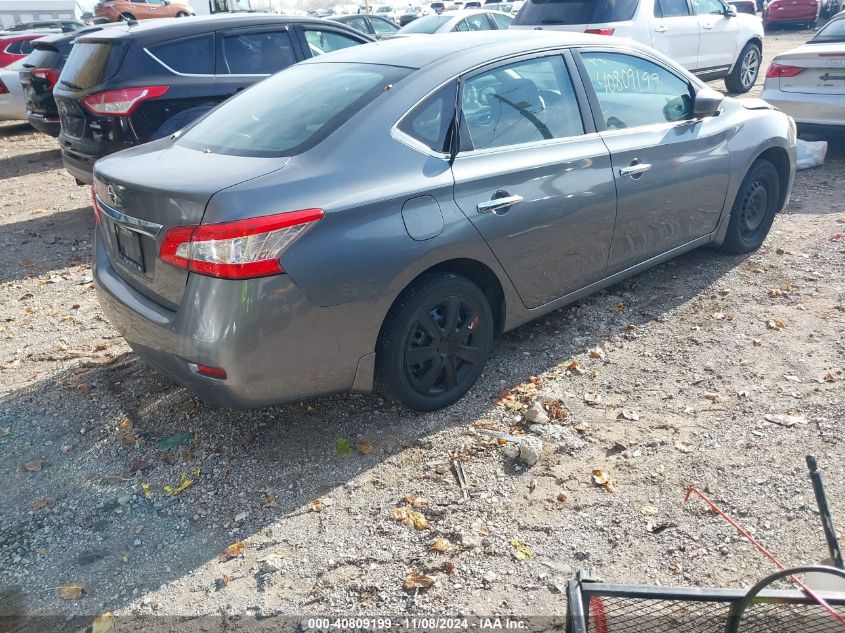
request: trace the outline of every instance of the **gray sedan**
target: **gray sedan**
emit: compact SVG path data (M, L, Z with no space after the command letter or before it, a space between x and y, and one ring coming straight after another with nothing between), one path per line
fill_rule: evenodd
M14 62L7 67L0 70L0 121L5 120L21 120L26 121L26 106L25 99L19 76L20 71L23 67L21 63L25 60L21 59Z
M140 357L207 399L226 406L259 406L332 392L377 390L418 410L433 410L458 400L479 378L497 335L684 252L708 244L728 253L747 253L759 247L788 198L794 174L795 130L791 119L760 101L724 98L672 62L639 45L604 37L563 33L486 32L393 40L346 49L295 65L232 98L178 134L101 159L95 166L96 239L94 273L100 301L107 316Z

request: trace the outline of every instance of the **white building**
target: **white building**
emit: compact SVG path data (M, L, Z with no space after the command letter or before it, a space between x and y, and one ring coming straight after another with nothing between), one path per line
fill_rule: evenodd
M81 18L83 8L78 0L0 0L0 24L4 27L11 26L17 23L41 20L72 20Z

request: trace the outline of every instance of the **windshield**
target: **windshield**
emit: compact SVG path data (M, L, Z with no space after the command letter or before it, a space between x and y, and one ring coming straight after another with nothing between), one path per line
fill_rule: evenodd
M831 21L819 30L814 37L809 40L809 43L834 42L845 42L845 18L839 18Z
M261 82L225 102L186 131L176 143L193 149L240 156L269 157L296 155L314 146L384 92L386 87L397 82L412 71L406 68L368 64L340 63L295 65Z
M399 34L410 33L426 33L430 34L436 32L438 28L450 20L452 16L442 15L431 15L421 17L401 28L398 32Z

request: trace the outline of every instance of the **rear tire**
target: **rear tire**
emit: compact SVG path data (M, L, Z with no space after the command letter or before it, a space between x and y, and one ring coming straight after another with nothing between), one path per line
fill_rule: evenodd
M451 273L433 272L424 275L405 290L394 303L383 324L376 351L376 386L378 391L412 409L423 411L431 411L450 405L462 397L478 379L492 348L494 322L489 302L483 291L468 279Z
M181 12L176 13L175 17L178 18L188 17L189 15L188 13L179 11Z
M119 19L124 22L135 21L135 17L131 13L126 12L122 13L121 12Z
M780 201L780 179L776 167L767 159L758 159L752 166L741 185L731 211L731 215L724 242L720 247L723 252L731 254L740 254L752 252L762 244L770 229Z
M728 91L732 93L746 93L754 86L759 74L762 56L760 47L756 43L748 42L742 50L733 68L730 73L725 79L725 85Z

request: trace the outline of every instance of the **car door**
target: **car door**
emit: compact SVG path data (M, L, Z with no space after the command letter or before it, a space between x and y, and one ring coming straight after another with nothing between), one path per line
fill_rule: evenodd
M221 101L262 79L295 63L303 58L302 52L297 39L291 32L288 25L276 24L218 31L216 35L217 70L215 80L215 92Z
M618 212L609 261L609 272L613 273L707 235L715 229L725 202L729 173L728 138L731 132L720 117L692 118L693 87L685 77L659 62L639 54L597 49L582 49L579 54L582 74L590 94L601 137L610 152L618 199Z
M479 231L508 274L525 305L534 308L604 277L616 214L616 194L609 155L590 119L581 113L587 107L581 82L573 80L570 54L558 52L495 63L461 79L460 148L453 163L454 197L458 206Z
M654 0L653 16L651 18L651 25L652 47L688 69L697 69L698 61L699 33L700 27L698 19L693 13L688 0Z
M697 71L721 70L732 65L738 54L738 20L728 15L728 6L721 0L692 0L692 4L696 14L700 29Z

